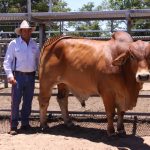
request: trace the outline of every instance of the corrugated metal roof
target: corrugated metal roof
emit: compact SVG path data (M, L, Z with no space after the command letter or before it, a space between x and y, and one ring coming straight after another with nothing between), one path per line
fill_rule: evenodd
M28 14L26 13L0 13L0 21L3 22L10 22L8 21L14 22L21 21L25 19L28 19Z
M68 13L64 12L57 12L53 13L55 12L41 13L32 13L32 17L39 20L45 20L62 21L68 21L85 20L90 20L94 19L93 20L97 19L100 20L104 20L108 19L108 20L113 18L114 19L124 19L126 17L125 13L121 12L121 13L105 11L101 12L66 12Z
M31 13L30 15L27 13L0 13L0 19L2 22L15 21L20 21L26 19L31 16L31 20L34 21L40 21L44 22L55 21L69 21L86 20L112 20L110 19L117 20L124 20L128 18L128 17L135 18L150 18L150 9L137 9L135 10L120 10L106 11L88 12L43 12Z

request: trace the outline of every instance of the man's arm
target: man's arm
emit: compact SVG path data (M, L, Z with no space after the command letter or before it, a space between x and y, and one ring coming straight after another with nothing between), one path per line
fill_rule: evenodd
M13 74L12 67L13 61L15 57L14 56L14 44L15 43L11 42L10 43L8 46L5 56L3 64L4 69L7 76L8 80L9 83L14 84L16 83L16 81Z

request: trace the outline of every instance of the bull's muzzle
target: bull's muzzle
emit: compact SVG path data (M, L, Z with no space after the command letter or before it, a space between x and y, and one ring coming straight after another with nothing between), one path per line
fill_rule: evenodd
M150 73L148 72L146 73L138 73L136 74L136 78L137 82L148 82L150 79Z

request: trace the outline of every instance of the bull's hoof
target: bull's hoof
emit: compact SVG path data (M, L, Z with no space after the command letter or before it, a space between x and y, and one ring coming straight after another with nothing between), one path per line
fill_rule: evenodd
M49 126L47 125L43 125L45 126L40 126L40 131L43 132L47 131L49 128Z
M112 137L116 136L116 133L114 128L109 128L108 127L107 132L108 137Z
M111 138L116 137L117 133L116 135L116 132L112 133L107 133L108 137L113 137Z
M117 132L117 136L121 137L123 137L121 138L126 137L126 131L124 130L120 130L118 131Z
M108 134L107 132L107 135L106 140L109 141L116 141L118 138L116 131L115 133Z
M68 122L64 124L67 128L70 128L74 126L74 123L72 121L68 121Z

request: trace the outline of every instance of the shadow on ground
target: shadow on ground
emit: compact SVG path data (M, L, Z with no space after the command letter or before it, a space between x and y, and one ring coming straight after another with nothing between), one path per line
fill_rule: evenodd
M45 131L42 132L39 127L33 127L32 130L28 131L29 132L24 132L20 130L19 132L21 133L28 134L35 134L39 133L63 136L70 137L80 138L88 140L94 142L98 143L101 142L105 144L113 146L118 147L119 150L125 150L129 149L134 150L150 150L150 146L144 143L144 141L141 137L132 135L128 135L124 137L114 136L116 137L108 137L106 131L107 130L96 129L92 128L88 128L82 127L78 125L74 125L73 127L68 128L62 124L57 125L52 127L48 127Z
M144 142L143 138L140 138L142 137L136 135L132 135L132 133L129 134L129 133L124 137L114 136L116 137L109 137L107 136L106 127L106 118L101 119L101 123L98 119L92 119L91 121L91 118L87 119L73 119L73 123L74 121L75 125L69 128L68 128L63 124L62 118L57 118L49 119L48 122L48 127L45 131L41 131L40 127L39 118L34 118L36 119L31 120L30 124L31 122L32 129L28 131L25 131L19 130L20 135L21 134L36 134L41 133L46 134L63 136L68 137L74 137L76 138L89 140L89 141L97 143L102 143L113 146L118 147L119 150L125 150L129 149L134 150L150 150L150 146L145 143ZM9 126L8 118L6 119L1 119L4 121L1 121L0 126L2 131L7 128L8 130ZM130 125L129 127L131 131L133 127L133 124L130 123Z

